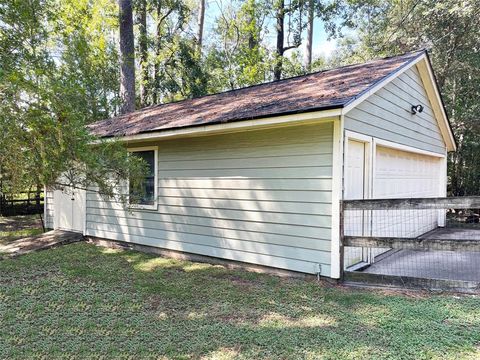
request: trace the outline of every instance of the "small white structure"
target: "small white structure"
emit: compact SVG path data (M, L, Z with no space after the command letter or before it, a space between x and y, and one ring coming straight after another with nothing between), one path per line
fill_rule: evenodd
M125 211L120 204L105 200L92 189L72 201L57 193L47 196L45 217L50 226L79 231L90 237L135 243L184 252L336 278L340 277L340 203L341 199L420 197L444 196L446 191L446 154L456 146L426 52L422 51L317 73L214 95L146 108L133 113L93 124L90 131L101 137L120 137L130 149L150 163L151 173L145 182L146 196L133 212ZM435 214L424 222L425 231L438 225L439 219ZM389 231L376 227L376 232Z

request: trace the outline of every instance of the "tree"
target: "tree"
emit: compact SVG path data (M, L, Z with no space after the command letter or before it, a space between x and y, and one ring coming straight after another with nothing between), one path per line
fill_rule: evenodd
M140 66L141 70L140 89L140 102L142 107L148 105L148 95L149 97L148 88L149 79L148 48L148 41L147 18L147 0L138 0L138 16L139 34L138 43Z
M115 104L116 87L109 88L114 85L118 86L117 67L110 52L112 48L104 43L109 26L116 27L116 16L112 17L114 24L110 24L108 1L91 2L87 0L42 0L20 1L8 0L3 3L0 13L0 54L2 59L0 73L0 175L4 191L14 192L37 186L60 188L67 185L82 188L93 186L106 196L114 196L117 186L129 178L140 179L143 172L142 164L128 156L124 145L113 141L93 143L94 139L84 125L104 116ZM59 184L60 174L64 179ZM105 98L97 95L106 93Z
M122 102L120 111L122 114L131 112L135 110L135 56L133 26L133 13L131 0L118 0L119 6L120 43L120 55L121 59L120 78L120 97Z
M350 12L346 2L342 0L335 0L331 1L325 0L307 0L306 9L307 7L306 43L304 57L304 66L307 73L312 71L313 52L313 44L314 22L317 18L321 21L325 31L330 38L338 37L342 37L341 30L348 26L352 27L350 20L352 13Z
M285 52L291 49L297 48L302 44L301 36L302 32L305 27L303 22L304 0L290 0L286 6L285 0L275 0L276 38L276 49L273 72L275 81L280 80L282 76L282 69ZM285 29L285 20L287 17L287 29ZM287 43L285 45L285 38L287 39Z
M197 32L197 44L199 57L201 57L202 51L203 38L204 26L205 9L206 5L205 0L199 0L197 27L198 25Z
M315 13L315 0L308 0L308 5L307 9L308 13L307 26L306 45L305 50L305 57L304 61L307 72L311 72L312 60L313 34Z
M209 74L209 91L221 91L225 89L231 89L261 83L269 77L268 71L267 50L262 44L264 33L263 26L268 12L266 3L256 0L247 0L243 2L233 2L221 7L213 29L212 36L214 40L207 54L205 66Z

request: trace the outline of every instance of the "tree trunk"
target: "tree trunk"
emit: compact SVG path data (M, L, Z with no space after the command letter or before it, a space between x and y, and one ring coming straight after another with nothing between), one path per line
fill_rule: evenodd
M154 87L152 95L153 104L157 104L159 100L160 78L160 67L159 60L161 49L162 29L162 25L161 21L162 17L162 2L158 1L156 10L157 14L156 32L155 45L155 53L156 57L154 67Z
M255 11L253 9L255 6L255 0L249 0L247 4L248 8L247 15L246 13L247 19L248 29L248 46L249 50L253 50L259 45L258 42L258 36L259 38L258 31L258 27L256 23L255 15Z
M205 6L205 0L199 0L198 19L197 43L197 50L200 57L201 57L202 52L203 34L204 26Z
M307 34L306 43L305 60L304 58L306 71L310 72L312 68L312 56L313 38L314 16L314 0L308 0L308 11Z
M122 104L120 110L121 114L129 113L135 110L135 74L134 51L133 17L131 0L118 0L119 2L120 43L120 59L121 63L120 86L120 96Z
M276 29L277 33L276 52L276 56L274 68L274 80L277 81L281 79L282 69L283 64L284 44L284 19L285 15L284 8L284 0L278 0L278 6L276 16Z
M147 27L147 17L146 0L140 0L139 3L138 15L139 33L139 47L141 67L142 74L140 91L141 105L146 107L148 104L148 83L149 79L148 58L148 50Z

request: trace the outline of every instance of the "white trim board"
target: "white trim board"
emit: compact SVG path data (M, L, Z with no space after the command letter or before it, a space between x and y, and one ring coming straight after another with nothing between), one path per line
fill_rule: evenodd
M381 139L375 138L373 138L376 145L380 146L394 149L413 153L425 155L434 157L443 158L447 155L443 154L420 149L406 145L401 144Z
M43 225L44 229L48 228L47 225L47 188L44 184L43 188L44 194L43 217ZM52 218L52 222L53 224L53 220Z
M438 121L441 132L447 145L447 151L455 151L457 147L454 136L453 134L442 102L441 97L431 66L426 55L424 61L418 63L417 66L421 78L435 115L437 119L441 119L444 121Z
M420 154L436 157L440 157L441 158L446 156L446 154L443 154L426 150L421 149L407 145L402 144L386 140L380 138L376 138L371 136L349 130L345 130L345 137L351 138L363 142L371 142L373 138L376 143L380 146L386 147L399 150Z
M344 144L344 117L342 116L336 121L334 121L333 142L332 183L332 195L331 240L331 273L329 277L339 279L341 276L342 271L341 266L341 233L341 210L340 203L343 197L343 188Z

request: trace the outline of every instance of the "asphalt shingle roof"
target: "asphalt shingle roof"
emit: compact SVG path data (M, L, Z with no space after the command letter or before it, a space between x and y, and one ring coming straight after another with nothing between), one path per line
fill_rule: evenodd
M330 109L343 107L360 96L385 78L392 75L424 53L424 51L408 53L403 55L375 60L362 64L352 65L310 74L221 93L169 103L151 106L131 113L100 121L90 124L89 128L92 134L101 137L125 136L158 131L262 118L280 115Z

